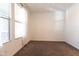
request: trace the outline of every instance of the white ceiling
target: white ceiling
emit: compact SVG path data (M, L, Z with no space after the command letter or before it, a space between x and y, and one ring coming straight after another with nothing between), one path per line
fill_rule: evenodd
M73 3L24 3L24 6L29 6L27 7L31 10L29 11L52 11L59 10L63 10L63 11L67 9L73 5Z

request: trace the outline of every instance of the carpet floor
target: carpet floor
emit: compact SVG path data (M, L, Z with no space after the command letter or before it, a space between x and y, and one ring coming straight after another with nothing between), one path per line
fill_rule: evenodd
M56 42L42 41L31 41L26 45L21 49L21 50L17 52L14 56L79 56L79 50L76 49L68 44L64 42Z

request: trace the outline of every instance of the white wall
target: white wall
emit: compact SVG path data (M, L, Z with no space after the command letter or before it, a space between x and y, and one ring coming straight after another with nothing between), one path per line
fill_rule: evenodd
M26 12L26 35L24 39L23 40L23 45L27 44L31 39L31 35L30 28L30 12L28 7L27 6L25 7L24 5Z
M66 17L65 22L65 41L73 46L78 49L79 49L79 4L76 4L74 5L67 10L66 11L66 16L65 19Z
M31 28L32 40L41 41L64 41L63 36L63 30L60 30L56 28L57 21L56 23L55 20L55 13L53 12L48 12L50 11L46 12L31 12ZM61 24L60 25L61 27Z

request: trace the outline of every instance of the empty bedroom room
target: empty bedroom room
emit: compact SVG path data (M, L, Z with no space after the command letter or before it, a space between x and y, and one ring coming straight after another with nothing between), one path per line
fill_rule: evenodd
M78 14L79 10L79 4L77 3L6 3L8 4L2 3L4 4L0 4L0 20L1 20L0 24L3 24L1 25L0 26L0 53L1 51L0 55L7 56L79 56L79 35L78 37L79 31L79 12ZM1 7L2 6L4 7Z

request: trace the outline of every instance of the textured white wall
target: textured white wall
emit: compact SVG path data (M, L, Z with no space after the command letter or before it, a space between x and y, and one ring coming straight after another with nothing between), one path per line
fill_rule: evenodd
M67 10L66 12L66 16L65 19L66 17L65 22L65 41L78 49L79 49L79 4L76 4L74 5Z
M57 22L55 22L55 16L54 12L31 12L31 30L32 28L31 32L32 36L32 40L43 41L64 41L63 36L63 31L62 31L56 28L59 28L57 27L56 26ZM61 23L60 26L61 28Z

